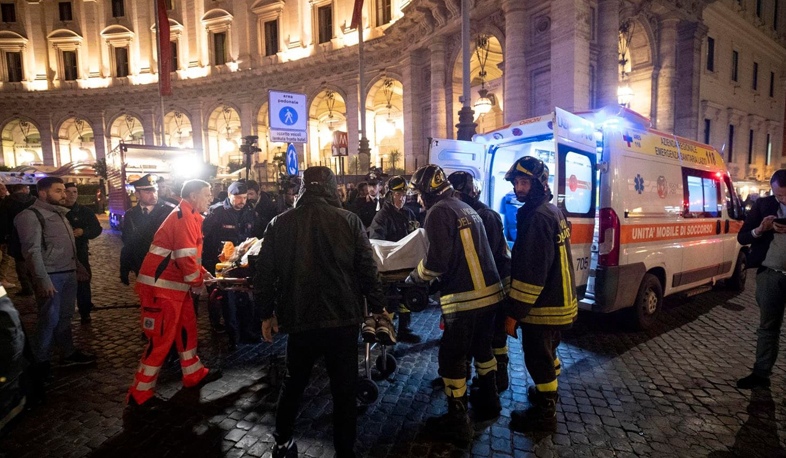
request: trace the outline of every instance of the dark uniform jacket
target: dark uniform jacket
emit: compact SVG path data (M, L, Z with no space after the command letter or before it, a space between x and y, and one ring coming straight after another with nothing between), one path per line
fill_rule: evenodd
M485 229L496 267L506 292L510 289L511 252L503 231L503 223L500 215L483 203L477 200L469 202L465 201L476 211L481 218ZM462 201L465 197L462 193Z
M337 194L326 190L319 192L306 189L296 202L294 209L274 218L268 227L255 270L254 285L257 310L262 319L270 318L274 311L283 330L292 334L320 328L331 328L360 324L364 318L364 295L371 311L379 314L387 303L379 281L372 250L362 223L356 215L342 208Z
M378 198L367 202L366 198L361 199L356 199L355 205L351 211L352 211L358 215L366 228L369 228L372 223L374 218L377 213L377 205L379 205L381 209L383 203Z
M127 278L129 272L139 273L142 263L149 250L156 232L163 222L175 207L163 204L156 204L148 215L144 214L142 208L138 205L129 210L124 216L122 238L123 244L120 261L121 278Z
M577 300L570 244L570 228L562 212L554 205L549 202L552 196L547 196L538 204L526 204L517 211L517 226L518 235L513 247L511 274L512 279L508 305L508 315L526 324L548 326L567 329L571 327L577 316Z
M494 306L504 299L503 288L495 264L482 219L471 207L455 196L447 196L431 207L426 215L425 228L429 244L426 256L417 267L417 273L421 280L430 282L439 277L441 294L440 302L443 314L459 313Z
M211 273L215 273L215 265L222 250L224 242L231 242L236 246L251 236L254 223L254 210L247 206L240 211L233 209L228 197L224 202L216 204L210 207L202 226L202 233L204 238L202 264Z
M254 221L251 236L261 239L264 237L264 233L270 221L278 215L278 209L275 201L271 198L269 194L265 192L260 192L258 201L254 207Z
M399 210L392 202L386 200L380 210L374 218L369 228L369 238L396 242L404 238L411 232L420 227L413 212L405 207Z
M751 231L758 228L764 218L773 215L777 215L779 204L775 196L768 196L757 199L752 209L748 214L742 227L737 237L739 244L752 246L747 258L747 265L751 268L760 267L766 258L767 252L774 237L774 231L768 231L764 233L759 237L754 237Z
M102 228L94 212L87 207L75 203L66 215L73 229L82 229L84 232L81 237L75 237L75 242L77 253L77 258L82 265L89 269L89 241L98 237L102 232Z

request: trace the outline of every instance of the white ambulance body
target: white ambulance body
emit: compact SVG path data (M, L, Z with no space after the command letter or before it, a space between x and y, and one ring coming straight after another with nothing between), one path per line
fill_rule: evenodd
M544 161L550 169L549 185L554 195L553 203L566 213L572 226L571 244L580 309L608 312L630 307L635 325L644 328L651 325L660 309L663 296L685 291L698 292L700 288L728 278L735 288L743 288L745 280L745 248L737 243L736 236L741 224L742 213L722 157L713 147L650 129L648 119L619 106L606 109L577 115L558 108L551 114L514 123L492 132L475 136L472 142L434 139L430 146L430 162L442 166L448 174L460 170L472 173L483 185L481 200L502 215L506 237L512 244L516 235L516 211L521 206L504 176L514 161L523 156L534 156Z

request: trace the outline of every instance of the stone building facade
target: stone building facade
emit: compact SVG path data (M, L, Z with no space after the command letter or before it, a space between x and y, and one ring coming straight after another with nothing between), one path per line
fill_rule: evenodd
M429 138L454 138L461 102L460 0L366 0L363 11L366 63L364 101L358 88L357 31L350 28L354 0L167 0L171 37L174 96L163 99L164 123L159 96L153 0L0 0L3 16L0 26L0 126L2 141L0 159L7 167L35 163L55 165L99 159L120 142L191 146L203 150L206 160L226 168L239 160L240 137L258 134L262 151L256 160L270 163L283 146L267 140L267 90L274 89L305 93L309 101L309 143L298 146L304 165L335 164L331 156L332 132L346 131L349 139L349 173L358 148L360 110L365 108L372 163L409 171L425 163ZM488 131L510 122L550 112L555 105L574 112L618 103L618 92L624 88L630 107L650 117L654 127L722 147L730 141L729 127L734 125L733 147L727 149L735 178L760 180L783 163L783 126L786 95L786 6L779 0L646 0L471 0L473 103L487 90L493 107L477 119L479 131ZM751 80L756 65L757 84Z

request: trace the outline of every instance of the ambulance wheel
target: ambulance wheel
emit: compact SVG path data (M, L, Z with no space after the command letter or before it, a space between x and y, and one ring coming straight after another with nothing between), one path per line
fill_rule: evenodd
M386 355L386 358L383 359L383 355L380 354L376 359L375 364L377 369L383 377L385 377L395 372L397 366L397 362L393 355L389 354ZM384 367L382 366L385 362Z
M376 401L378 397L379 393L379 389L375 382L367 378L363 378L358 381L356 395L358 400L363 404L370 404Z
M655 323L662 308L663 298L663 291L661 283L657 277L649 273L644 276L631 312L631 321L634 328L640 330L648 329Z
M727 280L727 284L731 290L740 292L744 291L747 278L747 257L745 251L740 251L738 257L734 272L731 278Z

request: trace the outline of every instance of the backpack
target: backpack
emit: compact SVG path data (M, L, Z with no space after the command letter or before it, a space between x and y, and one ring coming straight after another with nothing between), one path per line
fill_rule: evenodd
M17 259L23 259L24 257L21 248L21 243L17 229L14 223L11 237L8 243L8 254ZM33 212L37 218L41 226L41 242L42 252L45 252L47 248L47 244L45 238L45 228L46 226L44 217L37 209L30 207L24 210L29 210Z

